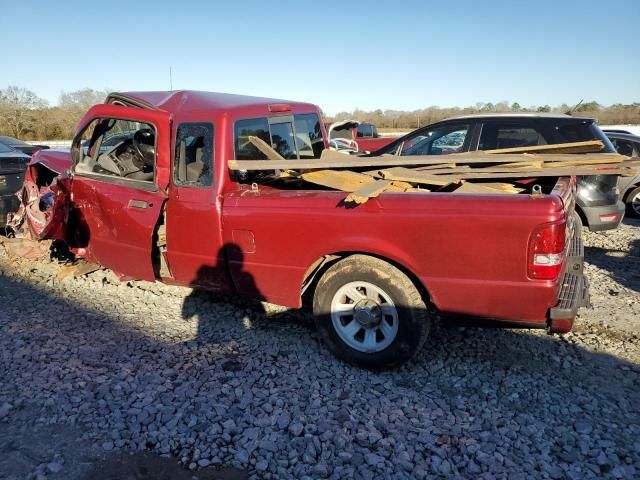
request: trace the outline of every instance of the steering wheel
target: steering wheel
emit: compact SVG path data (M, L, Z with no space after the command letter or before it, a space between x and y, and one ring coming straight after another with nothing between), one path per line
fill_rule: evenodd
M132 144L135 151L144 162L147 165L153 165L155 158L156 149L155 148L155 133L149 128L143 128L137 131L136 131L133 137Z

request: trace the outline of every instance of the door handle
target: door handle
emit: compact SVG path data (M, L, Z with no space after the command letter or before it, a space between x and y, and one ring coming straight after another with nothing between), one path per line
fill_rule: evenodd
M128 204L128 208L133 208L146 209L148 205L146 201L136 200L130 200Z

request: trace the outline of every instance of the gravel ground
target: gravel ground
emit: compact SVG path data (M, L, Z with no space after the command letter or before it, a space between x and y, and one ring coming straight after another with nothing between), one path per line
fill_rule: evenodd
M55 262L13 260L0 252L0 475L5 479L164 478L236 479L245 478L419 479L424 478L639 478L640 472L640 335L637 323L640 309L640 222L628 221L618 230L607 234L586 234L588 267L594 309L583 311L573 334L550 336L541 331L480 329L440 323L414 362L396 371L373 373L353 368L334 359L321 344L308 317L267 306L250 304L183 289L139 282L119 284L109 272L99 271L80 278L56 279L59 267Z

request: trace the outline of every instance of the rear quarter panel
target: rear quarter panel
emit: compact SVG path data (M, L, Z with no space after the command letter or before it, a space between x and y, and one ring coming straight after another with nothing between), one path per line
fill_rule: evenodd
M341 205L345 193L322 191L287 191L263 189L256 192L247 190L229 195L223 204L225 244L234 244L234 231L250 231L254 238L252 252L240 246L240 258L230 258L232 269L243 272L242 277L248 281L247 285L237 285L239 292L293 307L300 306L300 290L306 270L323 255L345 252L361 252L385 258L407 271L426 288L432 301L441 311L534 323L546 323L547 309L555 304L557 282L531 280L527 278L526 260L528 240L535 225L563 218L563 202L558 195L537 198L521 195L478 195L443 193L387 193L351 210Z

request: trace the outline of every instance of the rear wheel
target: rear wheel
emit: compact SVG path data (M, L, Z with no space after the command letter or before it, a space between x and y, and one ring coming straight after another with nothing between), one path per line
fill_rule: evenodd
M374 369L397 366L407 361L419 351L427 337L431 323L426 304L413 282L397 268L379 259L363 255L354 255L337 263L328 269L319 281L315 291L313 306L317 328L330 350L338 357L348 362L362 367Z
M626 199L626 206L627 214L634 217L639 218L640 216L640 187L637 187L629 193Z

